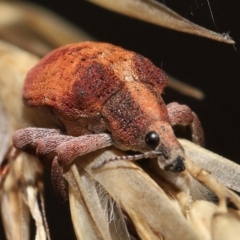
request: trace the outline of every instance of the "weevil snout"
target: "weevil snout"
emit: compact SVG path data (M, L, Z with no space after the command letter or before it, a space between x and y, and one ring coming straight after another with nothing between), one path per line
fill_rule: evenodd
M172 162L172 163L165 166L164 170L174 172L181 172L185 170L184 158L181 156L177 156Z

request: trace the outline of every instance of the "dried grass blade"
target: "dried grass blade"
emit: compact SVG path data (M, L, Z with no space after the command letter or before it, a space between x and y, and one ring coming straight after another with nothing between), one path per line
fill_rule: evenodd
M114 202L106 192L103 188L96 184L96 181L86 172L82 169L77 168L76 166L72 166L71 170L63 174L67 180L69 184L69 195L70 207L75 233L78 239L109 239L120 240L124 239L126 240L131 238L127 230L120 208L113 209L115 204ZM111 209L108 208L111 206Z
M16 157L18 158L11 159L11 166L2 186L0 202L1 206L1 212L6 233L9 240L16 239L29 239L29 233L30 229L29 220L29 216L30 212L36 224L36 240L45 240L47 237L42 214L39 208L38 201L38 183L37 185L38 177L42 171L41 167L36 159L22 152ZM47 239L50 239L49 234Z
M13 165L19 158L21 159L21 163L19 165L19 169L16 169L16 176L18 177L19 189L22 193L22 197L26 204L29 208L31 215L35 221L36 229L36 233L35 240L43 240L47 239L47 235L45 229L43 217L43 215L40 209L38 201L38 197L39 191L38 186L39 178L41 179L42 178L43 170L38 160L35 158L23 152L21 152L18 157L14 160Z
M0 206L2 221L4 228L7 240L25 240L29 239L29 223L30 225L29 216L29 209L22 199L19 192L18 191L14 191L10 189L2 189L0 193Z
M69 193L71 211L75 232L79 240L80 239L104 239L109 240L111 239L108 227L108 222L105 214L103 213L99 197L96 190L95 183L94 179L82 169L77 169L75 165L73 165L70 171L63 175L68 181L70 189L70 195Z
M2 185L0 202L1 206L1 213L6 236L8 240L16 240L29 239L29 231L30 233L29 224L29 218L30 214L29 209L22 196L22 192L19 188L19 183L21 176L22 158L20 155L11 165L11 167L4 181L4 184Z
M204 93L200 90L192 86L180 81L175 78L171 76L169 76L168 83L168 87L169 87L185 95L195 98L199 100L203 100L205 96L204 97Z
M35 187L29 186L25 188L26 193L25 200L30 210L32 216L35 221L36 229L36 233L35 240L43 240L47 238L47 236L45 230L44 224L41 212L39 208L38 201L37 202L38 189Z
M234 190L238 192L240 192L240 165L237 164L227 159L207 150L207 149L202 148L193 143L183 139L178 140L180 141L185 150L186 155L190 159L196 164L207 171L221 183L225 186Z
M208 38L225 43L234 44L235 42L230 38L217 33L206 29L195 24L182 17L173 11L162 4L156 1L152 0L87 0L110 10L132 17L148 22L164 27L179 31L196 35Z

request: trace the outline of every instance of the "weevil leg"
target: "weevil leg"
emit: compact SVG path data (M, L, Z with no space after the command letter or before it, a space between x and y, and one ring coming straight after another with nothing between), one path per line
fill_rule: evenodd
M59 164L58 160L56 155L52 163L51 176L53 187L55 192L58 197L59 201L63 203L67 201L68 201L68 193L67 189L68 187L67 183L62 174L62 168Z
M66 180L63 178L61 165L69 164L77 157L88 153L96 150L102 148L109 146L113 144L111 136L108 134L93 134L91 135L85 135L78 137L73 137L61 135L42 139L39 142L38 151L45 154L49 153L53 151L57 154L54 159L52 163L51 173L52 183L55 191L60 201L64 202L68 200L67 185Z
M56 146L65 141L68 141L74 137L67 136L61 134L60 130L55 129L37 128L24 128L26 129L21 129L15 132L13 136L13 144L15 148L23 150L34 155L38 155L43 165L49 169L51 169L51 173L52 183L55 191L60 201L64 202L68 200L67 188L67 184L65 180L62 175L62 168L60 167L56 156L53 161L51 157L49 158L46 156L53 151L56 147Z
M60 134L58 135L54 135L39 139L37 142L37 146L36 151L38 157L40 157L44 155L46 155L50 153L55 150L55 148L59 145L63 143L71 140L75 138L76 137L65 135Z
M60 130L55 129L39 128L23 128L25 129L21 129L14 132L13 137L13 146L18 149L24 150L30 148L31 150L31 148L35 150L37 146L37 141L40 139L50 136L55 136L61 134Z
M174 102L167 105L168 114L171 122L172 127L173 126L178 125L187 126L189 125L191 129L193 142L201 146L204 146L204 134L200 121L197 116L189 107L185 105L181 105L176 102Z
M36 155L39 159L45 168L50 169L52 168L52 163L53 159L56 154L54 152L55 148L62 143L66 142L74 138L73 136L58 134L59 135L54 135L42 138L37 140Z
M113 143L111 135L106 133L102 133L104 134L99 134L83 135L75 138L69 141L62 143L56 147L55 151L57 155L60 165L65 164L69 164L77 157L97 150L105 147L113 145Z

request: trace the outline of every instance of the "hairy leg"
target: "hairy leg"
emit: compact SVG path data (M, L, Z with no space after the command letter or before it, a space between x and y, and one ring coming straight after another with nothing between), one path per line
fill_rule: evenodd
M189 107L185 105L181 105L175 102L174 102L167 105L168 114L170 119L171 123L172 126L179 125L186 126L190 126L192 134L192 138L193 142L201 146L204 146L204 135L202 127L200 122L197 116Z
M55 151L58 157L58 160L60 164L69 164L77 157L97 150L105 147L113 145L112 137L108 134L104 133L102 134L98 134L84 135L77 137L74 138L69 141L61 143L61 144L56 147Z

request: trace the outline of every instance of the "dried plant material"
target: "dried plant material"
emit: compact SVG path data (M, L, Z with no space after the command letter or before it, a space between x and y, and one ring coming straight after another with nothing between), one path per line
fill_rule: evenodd
M200 90L196 88L182 82L171 76L169 76L168 83L168 87L169 87L185 95L195 98L199 100L203 100L205 96L204 97L204 93Z
M72 167L72 171L68 172L66 175L69 181L71 190L75 192L70 194L70 204L78 204L78 213L81 214L77 216L74 212L75 217L79 221L74 221L75 231L79 234L77 234L79 239L111 239L110 234L108 228L108 222L103 212L99 198L96 191L95 184L94 180L82 169L78 171ZM74 197L78 197L78 201L74 201ZM75 211L75 207L73 207L71 212ZM72 184L75 179L76 183ZM70 176L71 173L74 176Z
M201 235L201 239L207 240L211 240L211 230L212 218L216 210L217 206L213 203L201 200L198 200L194 201L188 205L188 209L186 213L186 217L188 221L195 230Z
M182 180L179 180L180 176L178 175L174 177L168 172L159 171L158 165L156 161L152 160L151 164L144 164L144 169L153 179L164 191L173 202L174 204L178 204L180 206L181 212L190 224L192 229L198 233L202 239L206 240L211 239L211 226L212 218L217 206L210 202L203 200L195 200L199 198L204 199L206 194L206 193L200 195L201 191L206 190L203 186L196 181L192 182L195 179L190 179L192 184L188 184L188 189L185 188L186 192L182 190L177 187L178 181L183 182ZM192 185L194 182L194 189L192 189ZM185 174L189 174L186 171ZM195 188L201 188L197 190Z
M22 3L16 2L10 3L4 2L0 2L0 37L6 41L10 42L38 55L43 56L54 48L73 42L91 40L92 38L91 36L82 30L74 26L65 20L53 13L39 6L34 5L27 3Z
M0 93L0 99L1 103L5 109L8 119L8 128L7 135L12 136L13 132L17 129L28 126L41 126L46 125L50 127L52 123L50 123L48 117L47 119L40 117L42 113L39 114L38 111L25 107L22 101L22 93L23 83L27 72L31 68L37 63L39 59L35 56L27 52L22 51L18 48L6 43L0 41L0 86L1 84ZM11 145L10 141L7 145ZM56 126L56 124L51 127Z
M212 176L216 178L221 184L238 192L240 192L240 166L237 164L227 159L216 154L205 149L200 147L193 143L183 139L180 140L180 141L185 150L185 152L188 158L192 160L195 164L209 172Z
M0 100L0 144L0 167L1 165L3 160L9 145L10 140L10 136L9 136L7 131L8 127L8 118L7 113L4 107L2 102ZM0 183L1 181L1 173L0 175Z
M11 136L15 130L30 124L34 125L43 120L37 115L23 105L22 100L21 91L26 73L37 61L38 59L30 54L8 44L0 42L0 92L0 102L4 109L1 119L1 124L7 128L4 129L6 138L1 139L1 151L5 153L1 160L5 158L5 163L4 167L9 169L5 171L0 183L0 197L1 213L4 227L6 231L7 239L29 239L29 216L30 210L33 217L36 221L37 232L36 239L46 239L49 235L46 221L44 217L44 209L42 215L39 209L37 197L39 193L42 200L43 190L41 184L42 166L32 157L23 153L17 156L11 149ZM41 205L44 207L43 200Z
M25 203L22 199L20 195L20 193L17 189L16 182L14 186L14 181L11 181L9 184L8 181L11 177L9 172L10 177L5 180L4 188L1 189L0 194L1 216L5 232L6 237L8 240L29 239L29 230L30 224L29 217L30 219L29 213L29 209Z
M215 240L224 240L229 239L234 240L238 240L240 235L240 216L239 211L231 210L227 209L225 205L220 205L215 213L213 217L212 224L212 239Z
M198 180L198 181L202 183L215 193L219 200L220 204L222 204L227 205L227 201L229 201L233 203L239 210L240 208L240 200L238 196L233 192L228 189L222 185L214 178L207 172L203 169L202 169L193 163L191 160L187 159L187 169L191 176Z
M114 201L107 193L85 170L81 168L76 168L75 166L71 168L71 170L66 172L65 176L68 181L69 185L69 199L73 223L76 235L80 239L112 239L116 240L125 239L131 239L130 235L127 230L125 220L120 208L115 209L114 205L118 206Z
M155 182L150 178L140 169L132 163L124 161L116 161L108 164L101 169L93 171L91 169L97 161L102 161L117 155L122 155L123 153L116 150L105 150L107 149L82 156L70 169L77 167L79 169L83 167L96 181L100 183L111 196L126 212L132 220L141 239L161 239L161 236L167 239L201 239L196 232L192 231L187 222L181 214L179 209L177 209L177 205L172 203L163 191L157 186ZM172 226L178 226L177 230L172 232Z
M22 152L18 157L14 158L9 171L0 190L1 195L0 199L1 211L4 227L6 231L6 235L8 240L15 239L13 240L29 239L30 227L29 217L30 211L32 216L36 223L37 230L35 239L38 240L46 239L46 234L41 212L40 211L38 205L37 197L38 191L38 177L35 177L39 174L42 175L42 169L37 160L30 156Z
M190 235L189 239L212 239L212 231L216 231L212 226L221 226L214 222L219 211L219 207L212 203L201 200L194 200L185 193L163 180L161 176L153 177L152 173L148 172L168 195L171 199L165 200L166 194L159 188L145 175L143 171L131 163L123 161L113 162L96 171L91 170L95 163L91 161L101 161L106 158L122 155L123 153L116 150L111 150L105 151L103 150L98 152L83 156L77 160L70 170L65 173L65 177L69 181L72 188L72 181L69 180L69 172L75 172L71 179L75 179L75 187L83 184L81 179L77 176L84 172L83 168L97 181L101 184L104 188L126 212L132 220L141 239L177 239L182 239L181 234L183 234L185 240ZM234 223L239 224L239 213L235 211L226 208L226 196L239 208L239 198L232 192L222 186L202 169L192 163L188 162L188 169L192 175L211 189L220 198L220 207L223 203L226 209L226 214L222 216L221 224L227 224L225 217ZM179 230L174 231L173 235L168 235L172 225L179 226ZM181 223L182 219L181 215L185 216L190 225ZM225 231L232 235L229 226L226 225ZM164 225L163 222L172 223L168 226ZM152 211L156 205L158 210ZM192 233L183 232L187 229ZM160 206L153 200L157 200L161 206ZM150 229L155 230L152 234ZM171 215L175 215L173 220ZM235 238L226 238L230 240ZM193 232L196 236L191 235ZM239 230L235 230L235 233Z
M18 159L21 158L21 165L20 163L21 170L16 170L16 174L21 174L17 178L21 178L19 182L20 182L20 188L22 188L21 192L23 196L22 197L26 204L29 208L31 215L35 221L36 229L36 233L35 240L39 240L46 239L48 234L48 239L50 239L50 235L49 235L47 223L44 218L44 212L42 215L38 201L38 195L44 196L43 195L44 188L41 185L43 184L41 182L43 173L42 171L42 167L39 161L35 158L25 153L21 152L19 156L13 161L13 166Z
M156 1L152 0L87 0L96 4L113 11L142 20L148 22L164 27L183 32L188 33L218 41L231 44L235 43L231 38L206 29L195 24L182 17L173 11L162 4Z
M112 239L116 240L121 239L131 239L126 229L125 223L122 218L117 218L113 217L112 220L108 218L108 212L110 211L109 206L101 207L100 202L106 201L106 196L98 196L96 190L96 181L92 178L82 169L79 170L86 175L88 175L87 180L91 181L90 192L94 192L93 197L85 195L85 191L82 193L78 187L84 185L86 179L81 178L76 167L72 167L71 170L66 173L65 176L68 181L69 185L69 201L71 212L72 220L74 227L75 232L77 239ZM112 231L111 222L118 225L114 230L116 231ZM119 220L121 220L125 228L119 228ZM97 212L93 212L97 207ZM97 215L97 219L93 217ZM98 221L102 219L104 221ZM81 196L84 194L85 196ZM110 237L115 236L112 238Z

